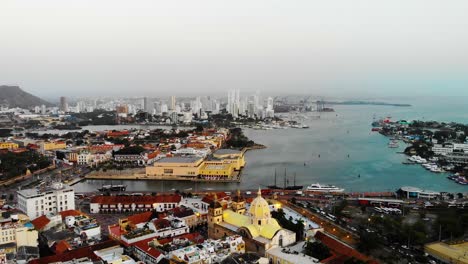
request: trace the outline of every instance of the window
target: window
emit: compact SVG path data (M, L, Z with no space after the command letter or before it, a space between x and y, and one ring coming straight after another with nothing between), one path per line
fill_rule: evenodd
M258 225L261 225L261 220L258 220Z
M164 173L167 174L173 174L173 169L164 169Z

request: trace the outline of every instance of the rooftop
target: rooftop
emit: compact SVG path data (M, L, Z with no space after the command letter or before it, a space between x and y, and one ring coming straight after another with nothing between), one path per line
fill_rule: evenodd
M221 155L238 154L240 154L242 151L234 149L221 149L217 150L214 154Z
M17 191L18 195L20 195L24 197L30 197L34 196L41 195L46 192L61 190L72 190L74 189L65 184L56 182L57 183L54 183L50 186L45 186L43 189L39 188L26 189Z
M166 203L178 203L182 200L180 195L162 195L150 196L144 195L146 196L95 196L91 199L90 203L108 204L133 204L131 203L139 204L143 204Z
M299 243L293 247L284 248L282 247L274 247L268 250L267 253L278 257L284 260L286 260L290 263L318 263L320 262L316 259L310 256L300 253L303 249L304 243L306 242L301 242Z
M442 242L433 243L425 245L425 251L430 254L438 258L449 260L458 260L458 262L453 263L468 263L468 255L465 254L468 252L468 242L450 245Z
M157 161L155 161L155 164L160 163L194 163L202 159L201 157L195 156L177 156L173 157L165 157Z

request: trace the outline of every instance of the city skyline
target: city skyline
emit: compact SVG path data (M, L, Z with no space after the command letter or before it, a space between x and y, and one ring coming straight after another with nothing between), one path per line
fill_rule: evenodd
M462 1L452 1L442 5L440 1L396 1L381 3L365 0L355 3L316 3L301 1L294 3L272 3L265 1L226 3L210 1L203 5L188 1L177 3L141 1L136 5L127 1L69 3L49 0L38 3L31 1L7 1L0 4L0 28L6 41L0 44L2 84L16 84L30 92L46 98L56 97L66 91L66 96L103 96L116 91L123 96L165 96L203 93L208 94L224 94L231 89L256 90L273 94L315 94L327 96L391 96L397 94L412 96L453 94L466 96L468 80L464 74L468 68L466 28L468 21L464 13L468 4Z

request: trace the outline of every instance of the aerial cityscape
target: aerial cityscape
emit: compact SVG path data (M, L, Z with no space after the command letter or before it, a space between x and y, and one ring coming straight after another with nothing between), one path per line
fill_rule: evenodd
M463 11L467 4L440 5L430 0L424 13L416 5L397 1L379 6L368 0L362 1L364 7L300 2L296 4L262 1L230 3L189 1L182 5L145 0L137 5L124 1L66 3L48 0L42 4L26 1L0 3L0 29L5 29L5 40L0 43L0 227L0 263L61 264L164 264L208 264L405 263L468 263L468 82L460 71L467 70L466 49L464 33L468 20ZM429 42L444 28L447 40ZM436 19L441 8L447 15L445 23ZM386 34L374 29L381 26ZM421 23L411 22L417 16Z

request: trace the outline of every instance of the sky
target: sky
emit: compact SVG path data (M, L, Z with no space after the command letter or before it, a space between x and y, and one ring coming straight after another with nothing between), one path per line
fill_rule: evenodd
M213 0L199 1L195 0L151 1L89 0L0 0L0 84L18 85L27 91L44 97L117 95L122 96L155 96L209 94L224 94L230 89L239 89L243 94L258 90L266 94L311 94L327 96L413 96L468 95L468 0L389 0L385 1L365 0L322 1L310 0L239 0L231 1Z

